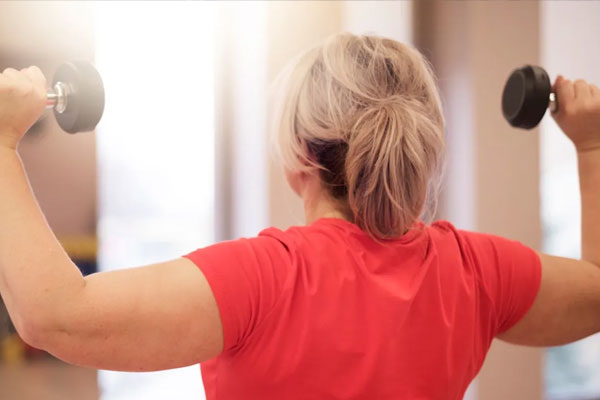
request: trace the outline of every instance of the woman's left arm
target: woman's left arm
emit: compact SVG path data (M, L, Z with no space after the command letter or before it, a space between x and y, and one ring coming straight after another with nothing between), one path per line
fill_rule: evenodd
M45 109L45 80L40 70L33 67L19 71L9 69L0 74L0 292L18 332L28 343L45 350L70 363L105 369L139 371L167 369L194 364L217 356L223 349L223 332L218 308L213 294L203 273L191 261L184 259L133 269L95 274L84 278L64 251L52 232L34 197L16 149L21 137Z

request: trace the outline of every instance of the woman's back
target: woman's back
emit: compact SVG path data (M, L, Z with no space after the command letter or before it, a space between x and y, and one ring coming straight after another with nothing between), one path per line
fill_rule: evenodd
M539 259L534 252L518 243L492 236L459 231L446 221L428 227L420 223L399 239L377 242L355 225L342 219L324 218L309 226L289 228L286 232L268 228L257 238L228 242L196 251L188 256L204 273L213 291L220 310L225 340L224 352L218 358L201 364L208 399L388 399L459 399L480 368L492 339L518 321L534 300L540 281Z

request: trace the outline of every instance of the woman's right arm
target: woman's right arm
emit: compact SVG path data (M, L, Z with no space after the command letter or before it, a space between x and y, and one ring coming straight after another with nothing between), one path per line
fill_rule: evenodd
M577 260L540 254L542 269L542 278L540 288L533 305L521 320L508 330L497 337L512 343L534 346L547 346L560 345L578 340L600 331L600 89L581 80L574 82L559 77L554 86L560 110L553 115L557 123L574 144L577 151L582 208L582 253L581 260Z

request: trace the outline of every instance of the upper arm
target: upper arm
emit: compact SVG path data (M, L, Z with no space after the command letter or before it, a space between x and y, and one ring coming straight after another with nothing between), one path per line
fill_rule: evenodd
M136 371L145 371L167 369L194 364L215 357L221 352L223 345L222 327L216 301L204 274L188 259L182 258L173 261L142 267L94 274L86 277L86 284L77 297L56 312L56 324L43 341L45 349L70 363L104 369Z
M198 363L213 358L243 342L260 322L269 315L281 292L288 268L287 248L274 238L259 237L221 243L203 248L174 261L137 268L101 273L88 276L84 288L78 296L62 307L53 331L43 343L46 350L71 363L104 369L138 371L169 369Z
M512 328L528 311L535 299L540 285L541 277L541 268L539 256L531 249L519 242L488 234L460 231L460 239L462 243L463 258L476 279L477 307L482 338L489 343L495 337Z
M293 270L290 266L292 256L288 244L284 245L282 241L268 236L260 236L256 238L224 242L194 252L186 256L195 263L203 273L209 283L217 303L221 318L223 330L223 351L235 350L243 345L261 323L272 314L275 306L282 297Z
M502 340L517 344L533 346L548 346L559 345L575 341L600 331L600 267L588 262L552 256L537 253L520 243L495 236L475 233L463 232L462 236L466 243L479 278L482 292L486 298L480 300L482 316L490 338L497 337Z
M512 327L498 336L501 339L512 343L533 346L548 346L559 345L575 341L600 331L600 268L589 262L540 254L542 269L542 276L540 288L533 304L522 319Z

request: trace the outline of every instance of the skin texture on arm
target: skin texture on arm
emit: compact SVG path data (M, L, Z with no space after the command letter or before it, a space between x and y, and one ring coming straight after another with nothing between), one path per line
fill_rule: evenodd
M555 120L574 144L577 151L582 209L582 260L576 260L540 254L542 265L542 280L539 292L533 305L523 319L506 332L497 337L512 343L537 346L548 346L559 345L575 341L596 333L600 331L600 90L595 86L579 80L574 83L559 77L554 86L560 109L554 116Z
M223 343L222 329L218 308L208 283L199 269L190 260L182 258L174 261L137 268L96 274L86 277L85 289L66 310L64 317L57 320L65 325L53 324L52 329L44 343L53 354L67 362L111 370L144 371L168 369L196 364L221 354Z
M600 268L589 262L540 254L542 266L542 279L539 291L532 306L521 320L506 332L498 335L499 339L516 344L532 346L556 346L572 342L594 334L600 331Z
M215 357L222 351L223 341L222 327L216 302L204 275L191 261L184 259L133 269L96 274L84 278L57 241L35 199L16 149L21 137L45 109L45 79L37 67L19 71L6 69L0 76L0 292L15 326L23 338L31 344L45 350L70 363L98 368L133 371L150 371L190 365Z

